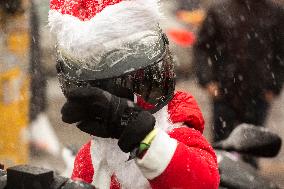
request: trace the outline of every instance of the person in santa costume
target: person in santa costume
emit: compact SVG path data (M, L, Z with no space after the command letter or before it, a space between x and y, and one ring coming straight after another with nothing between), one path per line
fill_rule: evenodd
M175 86L175 75L172 57L169 50L167 37L158 25L160 14L157 0L51 0L49 16L49 23L51 30L57 37L57 71L62 90L67 99L61 111L63 121L70 124L75 123L79 129L93 136L91 140L81 148L76 156L73 170L72 179L78 179L92 184L96 187L102 189L135 189L142 189L146 188L161 189L179 188L184 189L217 189L219 184L219 176L216 156L212 148L202 134L204 127L204 119L195 99L189 94L182 92L174 92Z

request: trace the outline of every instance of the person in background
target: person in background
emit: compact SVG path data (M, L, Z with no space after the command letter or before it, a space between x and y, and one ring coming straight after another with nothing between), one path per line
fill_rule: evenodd
M189 94L182 92L174 92L175 86L175 76L172 57L168 47L168 41L158 24L159 6L156 0L106 1L65 1L51 0L49 16L49 23L52 32L56 35L58 55L57 70L60 83L67 100L61 111L63 121L70 124L75 123L79 129L93 136L91 140L83 146L76 156L72 178L82 180L102 189L135 188L146 188L165 189L169 188L212 189L217 189L219 184L219 176L216 156L213 149L203 136L204 122L201 112L194 98Z
M270 104L273 100L280 92L282 87L284 76L284 11L280 6L268 0L223 0L212 4L208 10L207 15L200 29L197 41L194 47L194 63L196 67L196 74L200 85L207 89L213 100L214 110L213 140L218 141L226 138L235 127L241 123L249 123L263 127L267 113Z

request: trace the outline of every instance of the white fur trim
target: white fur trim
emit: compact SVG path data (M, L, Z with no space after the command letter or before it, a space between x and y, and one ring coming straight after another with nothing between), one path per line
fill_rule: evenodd
M183 124L182 122L176 123L172 123L170 119L170 116L168 112L168 105L166 105L160 110L154 114L152 115L155 117L156 121L155 128L159 128L165 131L169 131L175 128L179 128L179 127L183 126Z
M155 117L156 121L155 128L159 128L165 131L167 131L171 129L172 125L172 124L169 118L168 109L168 105L165 106L154 114L152 115Z
M148 180L144 177L134 161L127 161L129 154L127 153L123 153L120 149L117 144L117 139L93 137L90 150L91 152L91 158L94 169L93 181L92 184L101 189L110 189L111 177L114 173L122 189L138 188L141 189L149 189L150 187Z
M170 138L168 134L165 132L161 130L160 129L157 135L151 144L151 145L147 152L142 159L136 159L136 162L141 171L146 178L151 180L155 178L161 174L166 169L172 158L174 154L177 147L177 141L174 139Z
M55 10L50 10L49 15L49 25L52 32L56 35L59 47L65 50L68 54L83 58L90 56L90 50L99 45L102 45L106 42L127 36L141 31L152 30L157 27L157 24L160 16L158 0L134 0L130 1L123 1L114 5L109 6L89 20L87 21L82 21L75 17L67 14L62 14Z
M90 152L91 150L91 158L94 169L95 169L94 172L92 184L96 187L102 189L108 189L110 188L111 178L112 173L111 173L109 168L108 167L106 159L104 156L104 151L107 150L103 148L101 152L101 150L94 150L101 146L97 143L95 145L93 139L91 142Z

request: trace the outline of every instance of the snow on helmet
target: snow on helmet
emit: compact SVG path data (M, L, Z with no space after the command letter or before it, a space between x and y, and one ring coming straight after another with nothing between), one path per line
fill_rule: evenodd
M158 22L160 14L159 11L158 0L55 0L51 0L49 16L49 23L52 32L56 35L58 56L57 67L58 75L62 89L65 94L71 89L75 87L96 86L108 91L118 96L134 100L135 95L141 104L148 105L153 111L157 111L172 98L175 84L174 79L175 77L172 58L168 46L168 42L167 38L160 28Z

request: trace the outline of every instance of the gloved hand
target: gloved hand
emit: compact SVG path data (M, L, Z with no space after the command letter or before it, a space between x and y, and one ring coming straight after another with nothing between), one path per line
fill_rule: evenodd
M105 138L114 138L119 139L118 144L122 151L129 152L135 148L146 136L149 132L153 130L155 123L155 119L151 113L144 111L131 101L118 97L98 88L92 87L88 88L78 88L66 94L67 97L67 101L61 109L62 116L62 120L67 123L77 123L77 127L81 130L92 135Z

